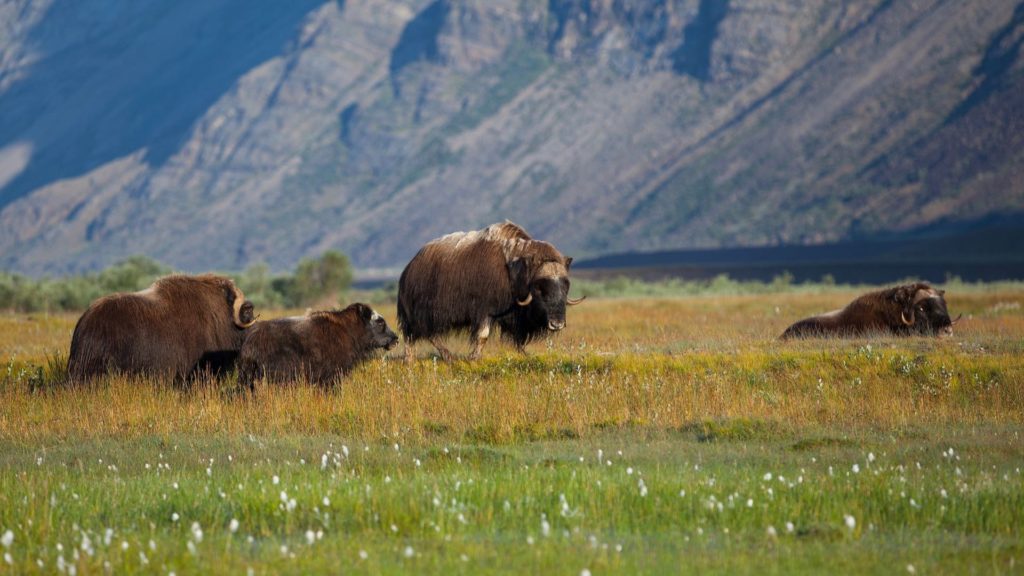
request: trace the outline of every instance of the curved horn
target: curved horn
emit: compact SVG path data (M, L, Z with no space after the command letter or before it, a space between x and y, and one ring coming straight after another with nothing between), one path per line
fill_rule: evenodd
M236 286L235 291L235 297L233 305L233 312L232 314L234 323L239 328L244 329L253 325L256 321L255 315L250 322L246 323L241 320L240 311L245 301L244 295Z
M523 300L516 300L516 303L520 306L525 306L529 305L532 301L533 297L532 293L529 293L527 297Z
M956 325L962 318L962 313L958 315L958 317L951 322L951 325Z
M908 320L906 316L906 311L901 311L901 319L904 324L909 326L914 324L914 313L911 309L910 319Z
M568 305L573 306L579 304L586 299L585 295L581 297L576 299L567 298L566 302L567 304Z

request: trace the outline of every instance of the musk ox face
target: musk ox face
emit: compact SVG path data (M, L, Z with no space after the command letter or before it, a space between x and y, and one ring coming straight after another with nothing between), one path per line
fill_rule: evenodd
M396 333L390 329L385 320L381 315L371 308L362 304L357 304L360 314L364 321L365 328L374 347L389 350L397 344L399 339Z
M566 326L566 306L578 304L583 298L573 300L568 298L570 287L568 272L572 262L572 257L557 260L549 260L538 263L528 258L519 258L512 261L509 265L517 305L528 308L531 317L551 331L559 331Z
M952 335L954 325L959 321L959 317L955 320L950 318L944 297L945 291L932 288L926 285L915 285L897 293L896 297L902 306L901 318L902 322L913 330L923 334L931 335L940 337Z
M253 325L256 320L253 303L246 299L241 290L232 283L229 283L225 288L227 303L231 310L232 318L235 325L240 329L245 329Z

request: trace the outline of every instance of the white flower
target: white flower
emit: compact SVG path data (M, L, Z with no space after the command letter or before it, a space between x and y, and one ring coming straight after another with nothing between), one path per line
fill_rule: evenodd
M542 519L541 524L541 532L544 537L548 537L550 534L551 527L549 523L546 519Z
M360 550L358 554L359 558L362 560L366 560L368 557L368 553L364 550Z
M785 524L785 529L787 533L793 533L795 529L795 527L793 523L788 521Z
M121 549L124 551L128 550L129 546L129 543L126 541L122 541L121 544Z
M851 530L855 529L856 525L856 519L851 515L844 515L844 522L847 528Z
M198 543L202 541L203 537L203 532L198 522L193 522L191 526L191 530L194 541Z
M349 454L349 450L347 446L348 445L342 445L342 452L345 458L348 458Z
M869 452L868 456L867 458L869 462L874 462L876 458L873 452Z
M195 544L191 539L187 543L187 548L191 555L197 555L197 550Z
M584 568L580 573L580 576L591 576L591 571L590 573L589 569Z
M406 558L410 558L414 556L415 555L415 551L414 550L411 546L407 546L404 550L403 554ZM396 450L397 448L397 443L396 445Z
M12 531L8 528L0 538L0 544L2 544L4 548L9 548L12 544L14 539L14 535Z
M855 462L852 466L852 470L855 474L859 473L860 469L859 465L856 463Z
M280 479L279 478L277 475L273 475L275 476L272 476L272 484L275 485L279 484Z
M229 523L229 531L232 533L238 532L237 531L239 527L239 521L236 519L232 518Z
M626 475L632 475L633 473L633 468L631 467L627 467L626 473L628 474Z
M13 565L13 558L9 552L5 552L4 555L4 559L7 564L12 565Z
M916 573L916 569L913 564L907 564L906 568L907 572L911 574L915 574Z
M178 521L180 517L178 513L177 512L173 512L175 513L172 513L171 518L173 522L177 522Z
M330 499L326 496L324 496L322 500L322 504L326 507L329 507L330 505Z
M308 545L314 544L316 540L316 533L311 530L307 530L305 533L305 538Z
M766 530L767 535L770 537L775 538L777 535L776 529L772 526L768 526Z
M771 481L773 476L772 473L769 472L764 474L763 479L765 481Z

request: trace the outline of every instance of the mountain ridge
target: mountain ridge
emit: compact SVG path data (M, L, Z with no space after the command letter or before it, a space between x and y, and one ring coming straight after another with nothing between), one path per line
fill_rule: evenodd
M93 270L140 251L181 269L239 269L261 261L285 270L301 257L340 247L362 268L398 267L431 237L510 218L569 253L585 257L617 252L838 242L904 234L937 223L975 220L1024 210L1024 66L1019 55L1024 29L1024 2L995 1L982 6L935 0L906 4L882 0L837 3L808 0L707 1L561 0L302 2L269 10L232 0L167 7L53 0L48 3L0 2L9 40L0 44L0 103L13 112L0 121L0 267L39 275Z

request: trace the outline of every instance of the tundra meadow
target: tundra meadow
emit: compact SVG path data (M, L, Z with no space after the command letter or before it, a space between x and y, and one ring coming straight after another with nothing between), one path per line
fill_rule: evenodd
M401 348L363 365L339 386L323 390L300 382L243 393L231 379L182 387L167 382L113 377L78 387L60 383L76 313L0 313L0 573L467 573L821 573L1021 573L1024 560L1024 284L947 285L950 311L965 314L952 338L777 341L778 334L795 319L842 306L860 292L852 287L818 286L682 294L679 286L592 297L570 311L564 332L530 345L526 356L492 338L481 361L442 363L428 345L418 346L415 365L400 361ZM379 301L375 306L395 328L394 305ZM448 341L462 355L469 349L461 336ZM264 318L296 313L263 309Z

